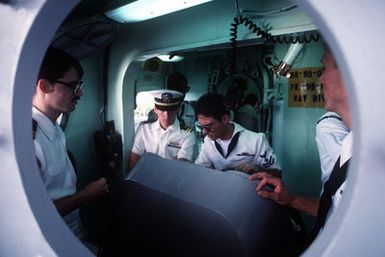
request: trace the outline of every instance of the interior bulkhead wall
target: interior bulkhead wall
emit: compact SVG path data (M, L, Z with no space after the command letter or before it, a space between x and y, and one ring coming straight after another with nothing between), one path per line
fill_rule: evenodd
M229 38L230 24L236 14L230 1L228 1L228 10L223 14L211 15L209 21L202 22L196 18L207 12L213 13L210 6L197 8L188 13L171 15L155 21L122 27L117 38L111 45L107 75L108 79L108 109L101 109L105 95L102 88L102 79L100 75L104 72L101 67L103 55L81 61L87 71L85 75L86 91L76 111L72 113L68 125L67 133L69 149L82 158L78 165L92 162L92 166L80 166L79 181L84 184L95 174L93 170L99 168L97 155L94 148L94 132L102 127L101 112L107 112L107 120L115 120L115 129L123 135L123 163L127 160L128 153L131 149L134 136L134 114L137 92L164 87L167 75L174 71L185 73L191 88L185 99L189 101L195 101L203 94L210 91L226 94L233 81L232 77L246 88L246 92L252 91L265 109L260 130L268 135L284 169L284 179L293 191L306 195L317 195L320 190L318 156L315 144L315 123L324 111L321 106L301 105L293 105L289 99L296 97L297 104L306 100L303 96L290 90L290 81L283 77L277 78L272 75L271 68L266 62L266 56L270 57L274 65L285 56L290 44L276 44L264 46L260 40L252 38L250 30L243 25L239 26L238 37L245 40L239 40L236 62L232 59ZM293 68L319 68L322 46L320 42L311 42L306 44L293 65ZM156 53L165 53L171 50L184 56L184 61L173 63L157 61L158 67L148 66L148 61L135 60L140 49L145 53L150 52L154 58ZM294 13L288 13L283 17L271 17L270 22L273 29L280 29L297 24L299 30L309 22L298 14L297 8ZM173 18L183 18L184 24L173 24ZM127 163L120 167L120 174L125 174ZM213 30L211 23L220 24ZM210 30L198 33L204 27ZM301 22L297 21L295 17L301 17ZM218 47L212 44L219 41ZM83 124L88 124L86 129ZM252 19L258 23L258 19Z

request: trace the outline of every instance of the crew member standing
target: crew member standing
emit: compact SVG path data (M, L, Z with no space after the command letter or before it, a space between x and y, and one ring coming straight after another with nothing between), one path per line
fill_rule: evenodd
M83 70L78 60L61 50L50 47L47 51L40 69L35 91L32 102L33 136L36 155L40 172L44 183L50 196L58 211L61 215L74 234L83 240L83 230L79 214L79 208L86 203L108 193L108 185L104 177L87 185L84 189L77 191L76 185L77 179L73 166L67 153L65 135L57 121L58 117L63 113L72 112L75 108L78 101L83 94L82 87L84 82L80 80L83 74Z
M344 138L341 144L339 156L327 180L324 184L322 194L320 198L316 198L296 195L290 192L281 179L273 177L271 175L264 173L253 174L250 178L252 180L260 180L256 189L260 196L271 199L277 203L286 206L296 209L306 214L311 215L316 217L316 223L310 236L309 245L322 230L332 212L334 212L339 205L344 194L349 163L352 155L353 133L351 130ZM350 129L352 122L347 92L340 71L333 54L329 48L326 48L322 58L322 62L324 69L320 79L323 85L323 90L326 110L338 113L346 127ZM274 190L265 190L265 185L270 185Z

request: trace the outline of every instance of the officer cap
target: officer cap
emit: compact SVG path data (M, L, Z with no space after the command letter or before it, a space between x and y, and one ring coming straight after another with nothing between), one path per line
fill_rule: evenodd
M154 103L156 108L163 111L171 110L175 110L178 109L183 100L183 94L177 91L165 89L163 90L154 90L150 92L152 96L153 95L154 99Z

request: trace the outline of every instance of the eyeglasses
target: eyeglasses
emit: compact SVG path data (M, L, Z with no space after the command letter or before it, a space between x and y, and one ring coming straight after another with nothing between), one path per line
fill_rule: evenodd
M203 125L197 124L196 127L202 131L206 130L208 132L212 132L213 130L214 123L210 123L210 124Z
M84 85L84 81L79 81L69 82L65 82L57 80L58 81L54 81L57 83L62 84L68 87L69 88L73 89L73 93L75 94L79 92L79 90L83 90Z

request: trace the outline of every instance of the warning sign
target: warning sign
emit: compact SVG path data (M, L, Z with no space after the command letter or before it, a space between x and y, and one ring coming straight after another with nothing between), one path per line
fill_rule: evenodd
M323 85L320 83L319 78L322 73L322 67L311 67L307 68L292 69L290 73L291 75L288 81L288 106L291 107L319 108L323 108L324 106L323 92L322 91Z

